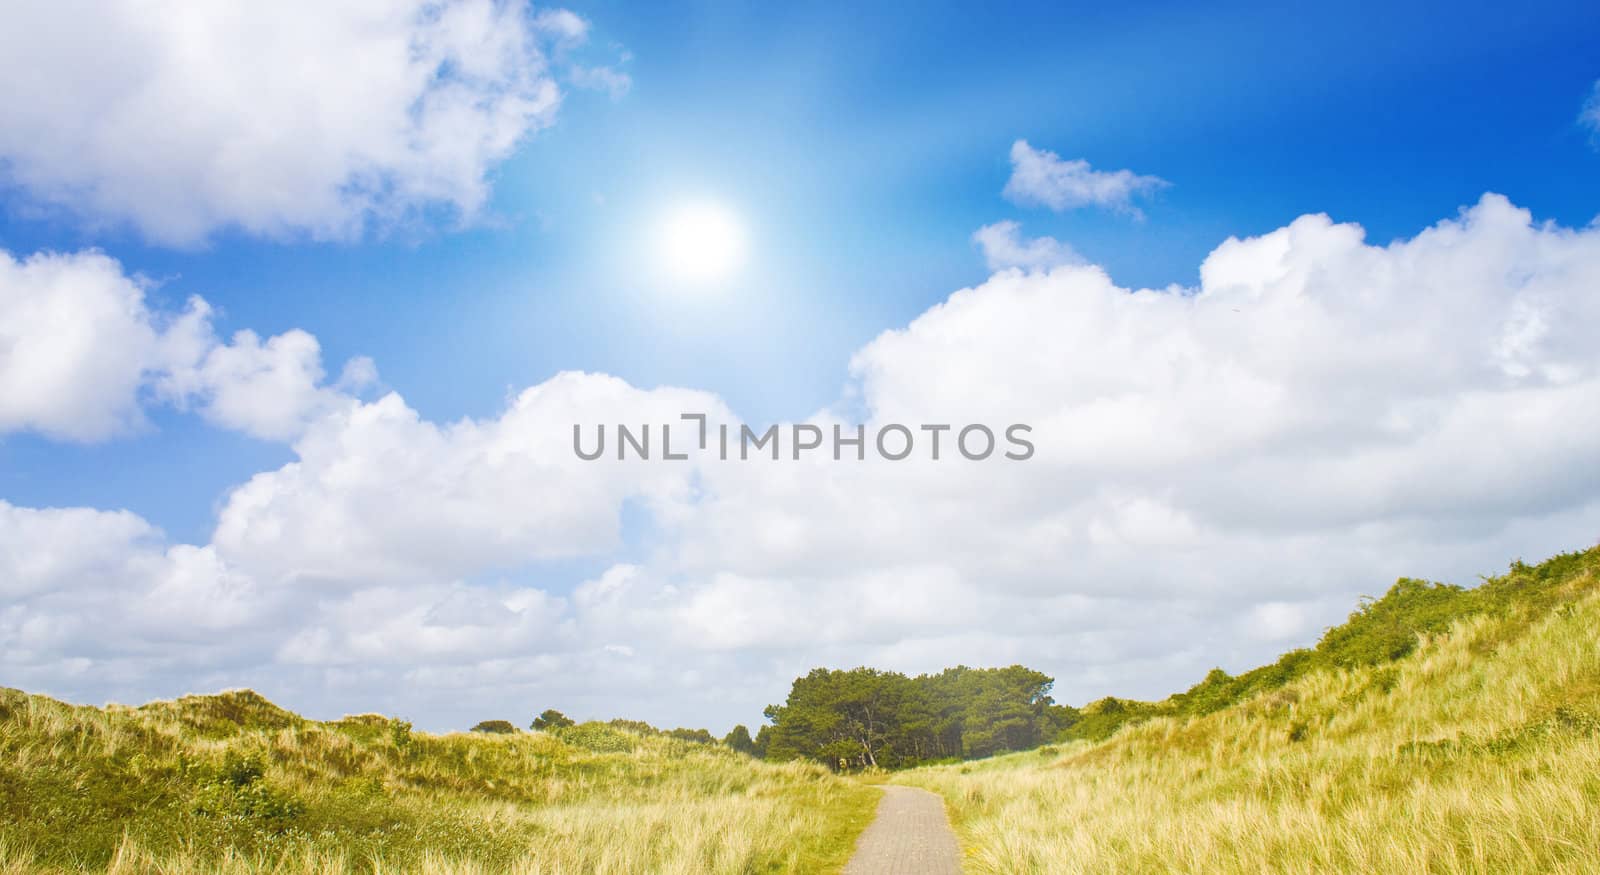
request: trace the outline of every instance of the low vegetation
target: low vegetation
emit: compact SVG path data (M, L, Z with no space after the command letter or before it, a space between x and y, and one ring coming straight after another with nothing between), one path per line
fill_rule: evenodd
M1237 678L1215 672L1199 686L1163 702L1084 709L1092 733L1075 724L1064 743L986 761L901 771L893 779L944 794L966 847L969 871L981 873L1218 872L1600 872L1600 549L1555 558L1536 567L1519 564L1473 590L1405 580L1327 633L1317 647Z
M247 691L106 709L78 707L12 690L0 690L0 873L107 871L118 873L397 872L443 873L745 873L837 870L871 813L876 792L810 764L767 765L716 743L599 723L555 726L550 732L525 732L488 720L480 732L440 735L415 732L406 722L370 715L325 723L302 719Z

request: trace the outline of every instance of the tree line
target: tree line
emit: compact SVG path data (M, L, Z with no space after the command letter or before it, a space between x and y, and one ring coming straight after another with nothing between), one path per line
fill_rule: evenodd
M1076 709L1056 704L1049 695L1053 678L1016 664L1007 668L977 669L960 666L935 674L914 676L862 667L848 670L817 669L795 680L785 703L764 709L768 721L753 738L747 726L737 725L720 740L705 729L660 729L641 721L618 719L602 723L579 724L552 708L535 717L529 728L565 737L589 725L645 735L659 735L702 744L720 744L749 756L776 761L808 758L837 769L902 768L930 761L987 757L999 752L1031 749L1051 740L1078 718ZM475 732L502 733L518 731L508 720L489 720L473 726Z
M932 761L983 758L1000 752L1032 749L1052 739L1077 719L1076 709L1056 704L1050 696L1053 678L1018 664L1006 668L978 669L961 666L915 677L867 668L844 670L817 669L795 681L785 703L765 709L770 725L763 727L755 740L757 752L769 760L812 759L840 769L875 767L902 768Z

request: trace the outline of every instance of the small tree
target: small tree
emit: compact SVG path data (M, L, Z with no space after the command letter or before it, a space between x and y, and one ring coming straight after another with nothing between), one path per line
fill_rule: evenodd
M735 751L753 756L756 754L756 746L746 726L739 724L734 727L723 740L724 745Z
M486 720L477 724L472 727L471 731L476 732L500 734L509 734L517 731L514 725L505 720Z
M551 731L572 726L576 723L559 711L554 709L546 709L532 721L531 728L535 730Z

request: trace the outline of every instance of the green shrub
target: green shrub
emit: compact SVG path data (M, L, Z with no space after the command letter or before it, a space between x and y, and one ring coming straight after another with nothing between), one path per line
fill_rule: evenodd
M261 780L265 773L264 757L256 751L246 753L230 750L225 755L224 761L218 772L218 779L223 783L237 789L247 787Z
M604 723L591 721L559 729L555 733L562 741L572 746L599 753L619 753L633 751L637 743L636 737L632 734Z
M413 742L412 726L410 722L397 719L392 719L389 725L391 742L402 755L408 754L411 750Z
M1380 599L1365 599L1344 624L1329 629L1315 649L1327 662L1339 667L1354 668L1394 661L1408 655L1415 647L1419 634L1443 632L1454 622L1481 609L1481 598L1472 591L1454 585L1402 578Z

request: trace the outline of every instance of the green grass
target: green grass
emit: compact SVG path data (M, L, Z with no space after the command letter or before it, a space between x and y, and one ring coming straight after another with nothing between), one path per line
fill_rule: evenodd
M368 714L325 723L300 718L247 691L106 709L71 706L43 697L0 688L0 872L93 871L132 872L269 872L698 873L825 872L840 869L874 805L877 792L806 764L764 764L722 747L587 723L555 733L433 735L412 731L406 723Z

